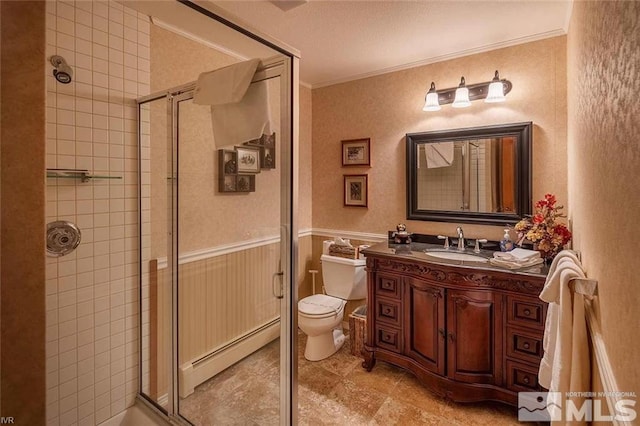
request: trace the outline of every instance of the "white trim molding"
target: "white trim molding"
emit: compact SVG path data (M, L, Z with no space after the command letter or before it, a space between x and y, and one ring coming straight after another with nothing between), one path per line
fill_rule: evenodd
M262 237L208 248L186 252L180 256L178 261L179 265L219 256L263 246L280 242L280 236L266 236ZM312 236L312 229L308 228L299 231L298 238ZM165 269L167 266L167 257L158 258L158 269Z
M332 237L332 238L337 236L344 237L351 239L380 242L384 241L388 239L388 235L384 234L367 233L363 232L342 230L319 228L313 228L312 233L315 236Z
M620 419L615 414L614 408L619 401L626 399L622 394L622 390L618 387L606 349L599 322L593 308L591 301L585 300L585 314L590 335L593 354L596 360L601 381L604 389L605 395L610 412L613 417L612 423L616 425L624 426L633 424L634 423Z

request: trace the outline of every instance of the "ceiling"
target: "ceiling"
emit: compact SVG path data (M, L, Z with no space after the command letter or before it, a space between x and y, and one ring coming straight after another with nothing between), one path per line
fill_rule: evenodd
M299 50L301 54L300 79L312 87L320 87L392 71L554 36L566 34L572 7L571 0L540 1L522 0L500 1L398 1L322 0L296 1L297 5L285 11L280 2L235 0L213 0L212 2L254 28Z

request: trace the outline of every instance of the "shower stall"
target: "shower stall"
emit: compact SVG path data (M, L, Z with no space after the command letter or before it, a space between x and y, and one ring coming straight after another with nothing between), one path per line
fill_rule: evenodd
M254 89L266 97L270 129L262 137L238 143L222 137L245 125L236 120L216 121L211 106L194 103L195 82L161 90L138 100L140 212L140 399L171 419L195 424L213 422L227 415L229 420L244 422L267 421L272 424L289 424L295 421L295 314L297 292L294 284L297 243L295 182L297 75L296 55L231 23L217 14L188 2L190 13L208 18L218 31L245 38L244 43L259 45L253 50L263 52L260 64L252 79L247 94ZM222 405L202 408L198 398L211 387L229 387L228 391L251 393L256 384L252 377L236 375L231 382L211 381L222 374L234 375L229 368L261 350L271 357L273 371L259 388L260 394L247 401L247 407L227 413Z

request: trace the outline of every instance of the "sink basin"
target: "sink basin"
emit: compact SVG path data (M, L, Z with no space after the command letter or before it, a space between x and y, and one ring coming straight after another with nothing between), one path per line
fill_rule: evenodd
M431 251L424 251L427 255L438 258L452 260L466 261L481 262L485 263L489 260L484 257L477 255L466 253L459 252Z

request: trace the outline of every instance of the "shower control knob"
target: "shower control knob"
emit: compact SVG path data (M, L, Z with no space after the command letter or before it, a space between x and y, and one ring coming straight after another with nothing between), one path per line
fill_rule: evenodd
M81 233L78 227L73 223L66 221L57 221L47 224L47 252L49 256L59 257L70 253L80 244L81 238Z

